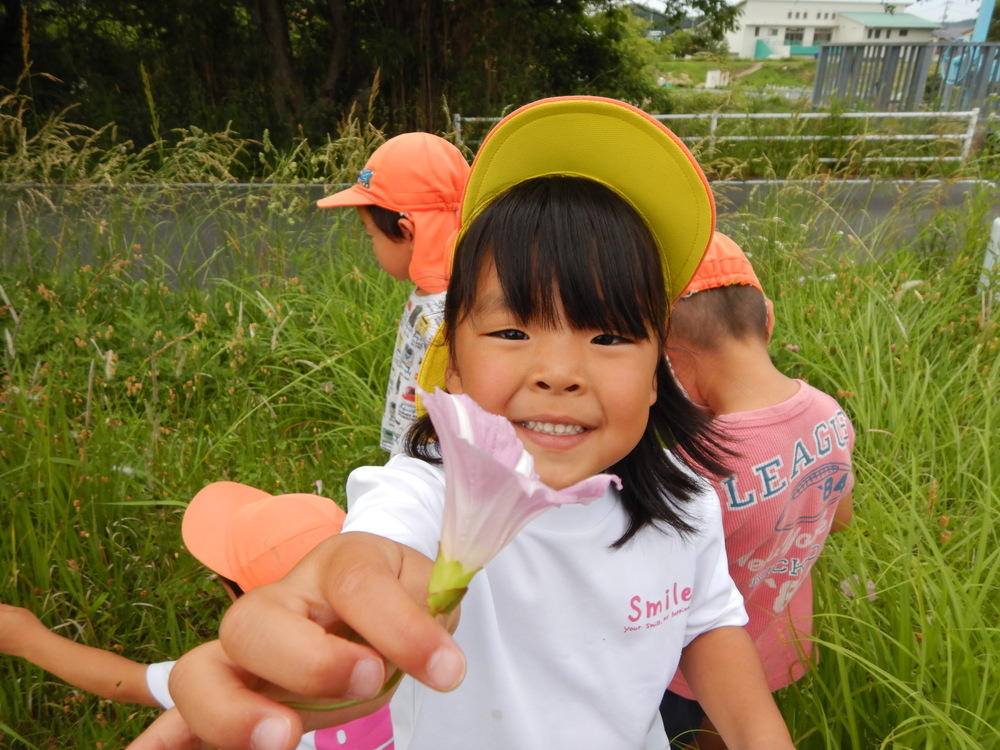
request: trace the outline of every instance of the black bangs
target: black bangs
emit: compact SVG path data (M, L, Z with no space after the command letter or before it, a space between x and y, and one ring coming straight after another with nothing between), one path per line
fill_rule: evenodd
M521 183L500 196L475 219L460 243L447 300L446 323L454 327L474 300L480 273L488 262L493 262L509 308L522 321L534 320L556 325L561 301L568 323L575 328L600 330L635 339L662 337L668 311L662 267L656 245L644 222L634 209L613 191L588 179L548 175Z

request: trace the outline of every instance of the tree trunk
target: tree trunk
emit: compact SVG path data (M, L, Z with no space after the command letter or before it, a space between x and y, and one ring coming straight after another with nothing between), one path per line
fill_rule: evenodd
M303 84L295 66L291 48L286 11L283 0L249 0L247 7L264 44L269 68L269 83L271 96L283 132L287 137L294 134L306 115L307 105Z
M350 41L352 37L348 21L344 0L329 0L330 50L326 72L319 89L316 104L316 115L323 120L329 118L338 111L337 90L348 67L348 58L351 48Z
M14 70L16 64L14 60L22 55L22 24L24 20L24 10L20 0L3 0L0 5L3 9L0 19L0 70Z

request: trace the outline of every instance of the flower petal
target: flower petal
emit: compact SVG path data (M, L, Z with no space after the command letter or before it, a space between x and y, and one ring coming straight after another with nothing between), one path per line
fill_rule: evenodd
M506 418L485 412L466 394L452 394L436 389L433 394L420 393L432 420L441 449L445 472L445 503L438 560L443 568L458 562L458 569L474 572L483 567L530 521L548 508L569 503L588 503L602 496L611 482L621 487L620 480L615 475L603 474L591 477L562 490L555 490L544 484L533 470L533 460L521 443L512 424ZM435 585L463 588L469 581L439 581Z

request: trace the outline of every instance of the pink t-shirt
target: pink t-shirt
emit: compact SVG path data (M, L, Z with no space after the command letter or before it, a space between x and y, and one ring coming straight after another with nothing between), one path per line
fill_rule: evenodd
M315 731L314 737L316 750L393 750L393 730L388 705L373 713L340 726Z
M342 725L309 732L301 737L296 750L394 750L393 729L389 706L387 705L373 713ZM176 661L149 664L146 671L146 683L152 697L165 709L173 708L174 702L169 691L168 679Z
M721 504L730 574L744 598L749 621L746 627L760 654L771 691L779 689L800 678L810 666L813 605L811 571L829 533L838 501L853 490L852 456L854 429L836 400L802 381L799 391L784 403L754 411L722 415L714 423L732 441L729 446L742 455L725 460L734 473L713 483ZM694 698L679 671L668 689L688 698Z

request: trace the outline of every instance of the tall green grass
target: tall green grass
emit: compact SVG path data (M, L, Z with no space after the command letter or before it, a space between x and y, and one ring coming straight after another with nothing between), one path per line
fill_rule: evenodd
M0 125L18 137L3 140L0 179L22 182L0 202L0 529L0 600L30 606L49 626L70 637L148 662L176 656L214 633L225 602L214 580L184 551L179 532L180 512L195 492L210 481L232 478L276 492L318 490L341 502L344 479L352 467L384 459L377 439L395 322L407 290L377 270L353 212L315 212L310 191L283 185L228 188L226 145L199 172L197 148L176 172L144 172L141 161L113 167L116 152L93 141L88 158L72 160L87 140L55 153L0 112ZM838 396L856 427L856 523L830 539L816 571L818 666L807 678L778 695L799 748L1000 748L997 662L1000 657L1000 554L998 548L998 304L977 290L982 254L996 206L995 187L970 188L965 203L951 208L936 190L907 194L884 218L847 215L843 197L823 186L796 184L733 204L719 187L719 222L750 251L778 311L773 355L780 368ZM15 747L120 747L156 713L88 697L14 658L0 657L0 743ZM355 169L370 142L365 127L329 147L344 170ZM273 155L268 170L288 181L314 166L315 151ZM186 186L159 178L167 174L186 175ZM72 138L55 122L53 140Z
M203 220L236 223L241 234L218 233L218 254L203 260L200 249L178 247L175 233L149 234L148 244L136 244L114 211L76 214L65 230L99 238L88 247L89 262L82 264L48 240L62 230L48 231L0 269L3 370L0 380L0 522L7 538L0 548L0 599L30 607L51 627L91 645L118 648L133 658L148 662L177 655L214 632L223 603L222 591L182 548L178 513L199 488L216 479L240 480L273 492L318 490L340 501L346 475L354 466L383 460L378 434L396 319L407 291L376 268L353 212L325 212L302 227L255 221L252 206L241 217L229 202ZM151 714L85 697L30 667L5 658L0 700L0 723L30 747L44 747L55 737L60 746L119 746L142 727Z
M817 567L816 634L821 660L812 675L778 695L800 748L1000 748L1000 700L995 689L1000 665L1000 551L996 540L1000 514L997 386L1000 380L998 303L977 291L988 224L971 204L961 210L940 213L906 240L886 246L878 241L885 226L845 244L855 253L833 254L817 249L816 226L825 224L821 207L809 225L747 217L742 240L751 251L778 309L773 355L780 368L838 396L856 426L856 513L853 527L831 538ZM783 202L792 206L800 199L790 187Z

